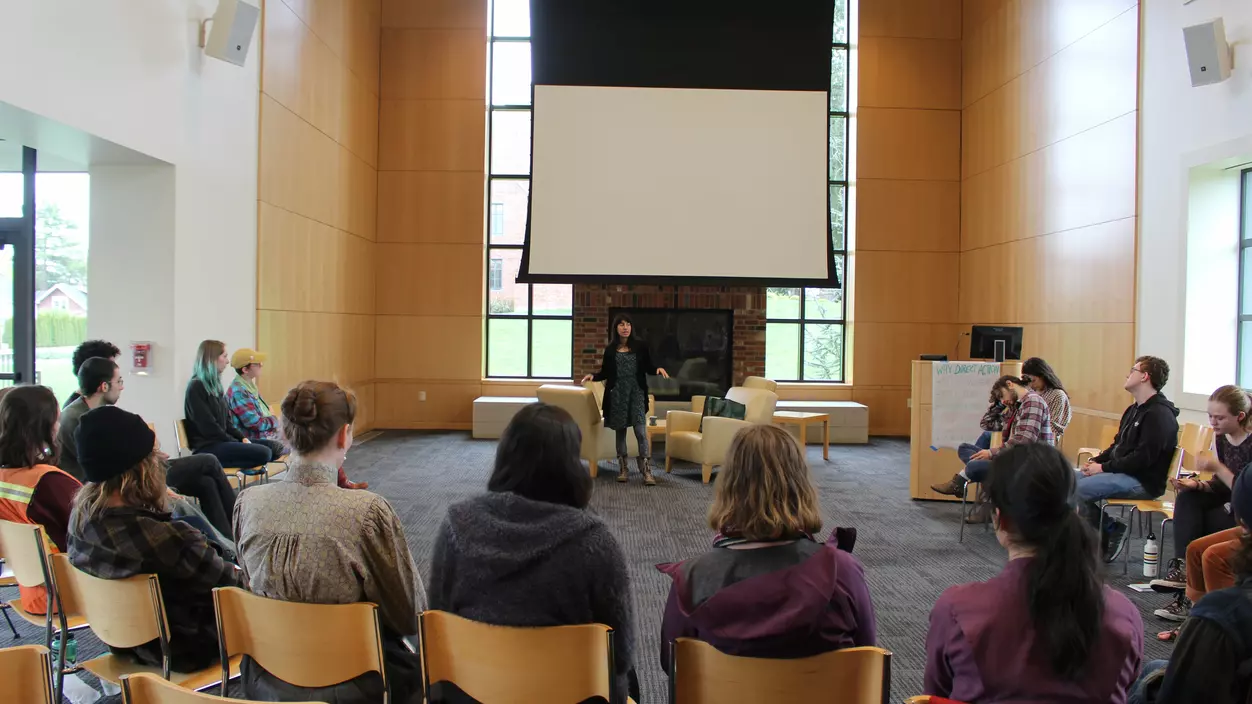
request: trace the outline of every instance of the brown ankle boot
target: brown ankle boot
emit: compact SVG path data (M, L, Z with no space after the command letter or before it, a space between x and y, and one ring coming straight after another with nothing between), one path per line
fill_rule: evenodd
M967 480L958 473L950 480L943 484L932 485L931 490L937 493L945 495L959 497L963 494Z
M657 483L652 472L652 468L650 462L650 458L646 457L638 457L636 460L636 467L643 475L645 485L649 486L653 486Z
M627 482L628 478L628 458L625 456L618 456L619 470L616 480L617 482L622 483Z

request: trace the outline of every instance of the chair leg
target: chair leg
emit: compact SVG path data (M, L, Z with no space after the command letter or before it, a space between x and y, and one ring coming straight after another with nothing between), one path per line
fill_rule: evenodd
M5 606L2 610L6 621L10 629L13 634L14 639L18 639L20 637L10 617L9 612L9 607Z
M710 482L713 465L705 463L707 464L702 464L701 470L702 476L702 483L707 484Z
M598 476L598 459L593 456L590 456L585 459L588 461L590 477L594 479Z
M672 460L671 456L667 450L664 469L667 474L672 473Z
M1128 576L1131 549L1132 545L1131 535L1128 535L1126 544L1123 549L1124 553L1123 576ZM1130 519L1133 520L1138 512L1141 515L1139 517L1142 521L1142 513L1137 511L1137 508L1132 506L1130 509ZM1130 533L1130 522L1127 520L1127 532ZM1126 514L1123 510L1123 516Z
M961 507L959 519L960 526L959 533L958 542L963 544L963 536L965 523L966 509L966 505L968 490L968 483L967 481L962 490L961 499Z

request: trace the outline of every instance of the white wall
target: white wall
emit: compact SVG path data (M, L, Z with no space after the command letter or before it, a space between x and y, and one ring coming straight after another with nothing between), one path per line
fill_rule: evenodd
M1152 0L1143 4L1144 12L1141 74L1140 189L1140 227L1137 278L1137 353L1158 355L1170 362L1174 377L1165 390L1191 412L1186 419L1202 421L1205 395L1181 393L1184 370L1185 290L1187 264L1188 174L1192 168L1252 153L1252 4L1246 0L1205 0L1185 6L1175 0ZM1235 71L1230 79L1218 85L1191 88L1181 28L1223 16L1228 39L1235 47Z
M122 346L141 333L157 345L156 375L129 385L127 394L161 418L150 418L164 433L172 418L181 416L181 398L197 344L204 338L223 339L231 348L255 344L259 49L255 38L246 68L204 57L197 45L198 22L216 9L216 0L5 0L0 3L0 102L171 164L173 170L128 174L100 169L112 165L107 156L91 163L93 178L90 336L109 339ZM147 180L155 184L151 192L139 185ZM138 319L155 315L150 327ZM137 226L127 227L127 217L135 217Z

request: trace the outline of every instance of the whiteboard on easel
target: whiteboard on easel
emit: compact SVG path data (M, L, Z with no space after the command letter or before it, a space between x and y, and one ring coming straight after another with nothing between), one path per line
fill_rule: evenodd
M1001 364L993 362L934 362L932 366L932 412L931 447L937 449L942 447L957 448L962 443L972 442L981 432L980 421L987 409L990 390L1001 374Z

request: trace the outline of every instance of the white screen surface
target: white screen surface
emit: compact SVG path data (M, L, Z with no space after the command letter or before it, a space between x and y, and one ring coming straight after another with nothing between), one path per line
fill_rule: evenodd
M528 272L532 275L755 278L823 280L828 276L828 98L826 92L602 87L536 85L534 95L534 129Z

